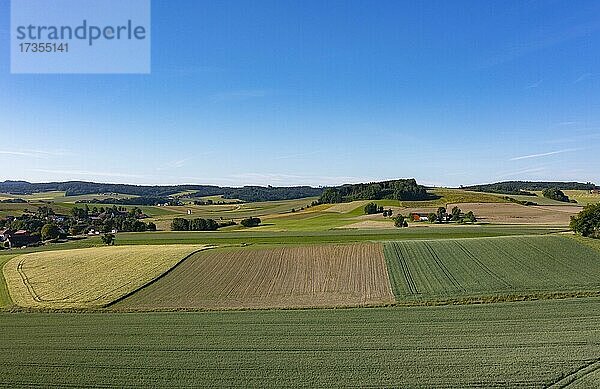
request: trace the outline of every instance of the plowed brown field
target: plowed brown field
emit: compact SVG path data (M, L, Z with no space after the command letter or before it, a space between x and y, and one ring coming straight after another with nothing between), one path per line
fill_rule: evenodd
M246 248L219 249L196 253L162 278L115 305L116 309L217 309L358 306L390 303L394 301L381 244L369 243L347 245L321 245L262 249Z

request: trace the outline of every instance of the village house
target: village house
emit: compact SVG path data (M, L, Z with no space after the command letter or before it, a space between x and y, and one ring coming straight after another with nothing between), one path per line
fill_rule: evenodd
M428 213L412 213L412 218L414 222L424 221L428 221Z
M19 230L15 231L6 229L1 231L0 232L0 241L4 246L8 248L12 248L23 247L39 243L41 239L38 235L31 235L28 231L24 230Z
M590 194L600 194L600 189L592 189L591 191L590 189Z

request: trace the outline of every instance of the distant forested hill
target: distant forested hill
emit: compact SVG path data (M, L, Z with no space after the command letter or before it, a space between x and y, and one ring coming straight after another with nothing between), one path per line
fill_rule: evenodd
M324 188L316 188L307 186L289 187L274 187L270 186L266 187L256 186L245 186L238 188L221 188L224 190L223 197L229 199L238 199L249 202L266 201L285 200L320 196L323 192Z
M185 191L195 191L194 196L198 197L219 195L231 199L239 199L248 202L259 201L282 200L318 196L322 195L323 189L305 186L289 187L261 187L257 186L235 187L223 187L207 185L146 186L142 185L95 183L94 182L76 181L40 183L31 183L24 181L5 181L0 183L0 192L21 195L51 191L64 191L69 196L103 193L115 193L139 196L149 198L164 198Z
M493 193L512 194L525 194L534 195L528 191L540 191L549 188L556 188L562 190L590 190L596 188L596 185L592 183L566 182L547 182L525 181L507 181L497 183L477 185L467 186L461 186L462 189L473 191Z
M322 203L338 203L359 200L376 200L380 199L411 200L426 200L432 198L427 192L425 187L418 184L415 179L400 179L394 180L378 182L354 184L349 184L325 189L319 200Z

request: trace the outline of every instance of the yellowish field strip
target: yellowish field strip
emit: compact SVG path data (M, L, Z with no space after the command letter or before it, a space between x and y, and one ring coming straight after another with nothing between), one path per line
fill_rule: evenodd
M11 298L16 305L24 307L51 308L78 308L103 306L151 281L172 267L189 254L208 247L197 245L150 245L146 246L122 246L50 251L26 254L13 258L4 266L3 270Z
M333 205L326 209L327 212L343 213L347 213L352 211L360 207L364 207L364 206L371 201L367 200L361 200L359 201L355 201L344 203L338 203Z
M193 255L161 279L118 303L114 308L131 309L224 309L257 308L321 307L372 305L390 303L394 301L381 245L372 243L344 245L320 245L263 249L246 248L240 249L211 250Z

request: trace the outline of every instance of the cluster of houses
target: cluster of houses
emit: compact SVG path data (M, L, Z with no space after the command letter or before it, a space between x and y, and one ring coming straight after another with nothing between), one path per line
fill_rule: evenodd
M4 229L0 231L0 244L7 248L15 248L27 246L36 244L40 243L41 239L39 235L34 235L30 234L27 230L16 230Z
M416 212L417 213L412 213L409 215L409 219L412 219L413 222L424 222L429 221L429 215L431 212L430 213ZM451 220L452 216L451 214L446 214L445 213L443 222L448 222Z

